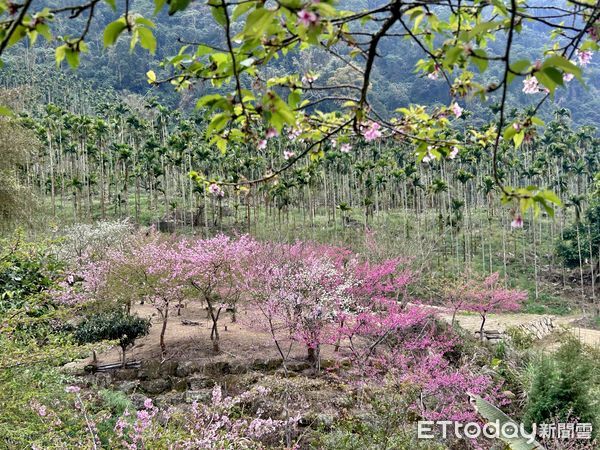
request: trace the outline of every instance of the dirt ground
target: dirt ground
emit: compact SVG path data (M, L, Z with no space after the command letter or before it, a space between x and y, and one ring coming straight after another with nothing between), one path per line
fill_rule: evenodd
M260 358L278 358L279 354L269 332L260 329L260 318L242 310L238 315L236 323L232 323L230 313L222 314L219 323L221 353L217 355L213 354L210 336L211 323L203 306L194 302L183 308L180 316L174 309L169 320L165 338L167 349L166 360L192 360L248 362ZM142 317L151 317L152 325L149 335L137 341L134 347L127 351L127 360L161 359L159 340L161 325L161 319L152 305L137 305L134 309L135 313ZM600 347L600 331L580 327L576 325L579 316L546 316L552 318L555 324L569 330L588 345ZM490 314L487 319L485 329L504 331L506 328L532 322L545 316L532 314ZM474 314L457 314L457 320L462 327L473 332L478 331L481 318ZM102 364L120 362L120 347L114 347L109 351L98 355L98 362ZM306 357L306 349L297 343L291 346L290 359L302 359ZM327 359L333 357L333 348L325 345L321 351L322 358ZM434 307L438 311L438 315L449 322L452 314L442 308ZM197 322L200 325L183 325L185 320ZM283 348L288 351L290 343L284 342ZM91 358L81 363L88 364Z
M596 347L600 347L600 331L596 330L578 327L576 323L580 318L580 316L558 316L514 313L516 314L489 314L486 320L485 329L503 331L508 327L521 325L533 322L543 317L550 317L557 326L567 329L580 338L581 341L588 345ZM457 320L462 327L473 332L478 331L481 323L481 319L478 315L472 314L457 314ZM447 320L451 320L451 313L442 313L439 314Z
M183 308L179 317L175 308L171 312L165 336L165 342L167 351L166 360L181 360L192 361L196 360L248 362L257 359L267 359L280 357L272 338L266 329L262 331L259 325L259 317L242 310L238 314L236 323L232 323L231 313L222 312L219 320L220 354L214 354L210 337L212 322L203 306L194 302ZM153 305L136 305L132 311L140 317L151 318L152 324L149 335L137 340L134 346L127 350L127 361L138 360L161 359L161 352L159 341L162 321ZM109 351L98 355L98 364L104 364L119 362L121 357L120 347L114 347ZM298 344L293 344L288 359L306 359L306 349ZM325 345L321 352L321 357L326 359L333 357L333 348ZM283 341L283 348L286 353L290 350L290 342ZM183 325L185 320L197 322L200 325ZM83 363L87 364L91 362L90 358Z

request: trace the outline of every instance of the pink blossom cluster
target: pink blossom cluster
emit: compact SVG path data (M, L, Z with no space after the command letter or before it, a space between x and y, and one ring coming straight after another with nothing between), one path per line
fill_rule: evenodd
M370 122L364 126L362 133L364 138L368 142L378 139L382 137L381 126L378 122Z
M163 335L170 307L185 301L203 301L212 320L211 335L214 350L219 351L218 320L223 309L244 304L259 317L251 325L269 332L278 349L285 342L297 343L306 349L317 370L320 352L324 345L330 345L353 361L353 371L364 381L391 374L401 383L408 383L421 392L421 401L413 407L424 417L442 417L445 413L457 418L470 411L466 391L483 394L490 391L491 379L479 376L475 367L453 364L445 357L457 346L457 339L451 330L441 330L432 312L410 296L409 288L416 278L403 258L386 258L368 233L366 242L372 257L364 257L346 248L309 242L289 244L257 241L247 236L235 238L219 235L209 239L167 239L151 232L150 236L136 235L124 249L107 252L104 260L92 262L78 273L78 281L66 287L74 301L103 299L128 301L143 300L153 304L163 319ZM481 282L467 285L460 308L477 312L484 317L488 312L517 309L525 297L523 293L500 288L497 273ZM232 433L239 427L254 437L277 426L273 421L261 419L243 426L226 417L217 417L199 407L193 423L202 423L210 415L211 425L193 445L218 437L223 430ZM133 421L127 443L138 445L134 437L143 435L154 422L155 407L150 404L133 418L122 420L121 427ZM213 392L213 405L228 406L219 389Z

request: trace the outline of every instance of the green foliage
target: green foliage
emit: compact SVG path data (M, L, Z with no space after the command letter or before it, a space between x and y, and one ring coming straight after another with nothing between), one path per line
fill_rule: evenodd
M0 240L0 402L0 448L30 448L34 443L43 448L63 448L77 445L80 436L86 435L85 426L72 408L61 409L59 414L51 417L43 415L42 405L48 405L66 398L64 387L70 378L58 368L64 364L89 353L87 348L74 345L64 321L68 311L53 302L49 294L62 272L62 263L52 254L52 246L45 242L34 243L24 241L22 235L18 234L11 238ZM55 425L59 421L62 425L59 430Z
M37 299L38 295L46 292L55 285L57 279L62 272L63 263L56 258L47 245L24 242L21 234L17 233L13 238L0 240L0 285L2 289L0 296L0 313L4 313L9 310L14 310L25 307L29 300ZM33 304L28 304L28 314L33 315ZM40 302L36 301L36 305L40 306Z
M506 329L506 333L511 339L511 343L516 349L523 350L530 348L535 341L535 339L532 334L528 333L520 327L513 326Z
M0 116L0 162L0 226L13 223L18 219L26 219L34 203L34 198L31 192L17 175L20 168L25 165L30 154L39 144L34 134L25 128L17 121L11 117ZM0 94L0 105L4 98Z
M77 435L81 436L85 435L85 424L80 421L75 410L71 407L59 409L60 413L57 417L43 417L38 413L36 405L50 405L59 401L66 401L67 395L64 390L65 386L69 381L69 377L52 367L29 366L25 369L21 368L0 369L0 403L2 407L0 414L0 448L12 449L23 448L29 448L35 443L44 448L69 448L77 442ZM59 418L63 426L58 430L53 424Z
M317 436L312 448L339 450L389 449L440 450L446 447L434 441L417 439L416 432L415 417L411 417L408 407L411 397L410 393L401 393L395 388L384 387L371 394L368 404L363 404L362 412L359 416L349 417L333 426L331 430L323 430ZM407 426L407 422L412 424Z
M128 346L132 345L138 337L142 337L148 334L151 324L149 319L145 319L132 315L130 315L119 309L115 309L91 315L79 324L74 334L75 339L80 343L89 343L98 342L104 340L117 340L124 353Z
M550 356L543 356L537 366L524 414L524 420L526 424L550 422L555 419L566 421L570 418L577 418L579 422L592 423L596 429L600 415L600 405L598 394L600 387L598 356L596 351L584 346L575 338L569 336L556 353Z
M557 242L556 247L556 253L562 260L567 267L577 267L587 261L598 258L598 249L600 249L600 200L593 200L585 211L584 216L584 220L565 229L563 233L563 239Z

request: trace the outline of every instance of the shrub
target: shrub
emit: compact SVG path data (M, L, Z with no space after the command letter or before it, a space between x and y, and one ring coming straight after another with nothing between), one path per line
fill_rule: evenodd
M104 340L118 340L122 351L122 363L125 365L126 348L133 344L137 338L142 337L148 334L151 325L150 320L127 314L120 310L114 310L91 316L82 322L77 328L74 335L76 340L80 343L87 343L96 342Z
M600 408L596 394L598 387L597 373L598 369L596 358L593 353L576 339L570 337L551 358L545 357L541 359L536 371L533 381L524 415L524 421L528 426L534 423L550 423L554 418L565 422L571 417L577 417L579 422L592 423L595 430L599 424L597 420L599 416Z
M578 267L580 263L592 259L597 260L597 250L600 245L600 200L594 200L586 210L584 214L584 220L565 229L563 233L563 239L556 244L556 253L562 260L565 266L570 267Z
M32 310L30 305L25 304L38 294L50 290L55 284L62 267L61 262L51 254L43 243L37 244L23 242L21 236L17 234L12 239L0 240L0 285L2 289L0 296L0 312L28 306L28 310Z

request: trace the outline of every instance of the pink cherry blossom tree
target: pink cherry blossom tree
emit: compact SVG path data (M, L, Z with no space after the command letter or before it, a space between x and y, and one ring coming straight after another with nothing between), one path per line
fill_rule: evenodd
M228 307L235 311L241 293L239 289L240 284L239 278L246 275L241 270L246 260L252 253L257 244L247 236L243 236L238 239L233 239L222 234L210 239L200 240L192 240L179 244L178 253L183 269L184 277L187 281L201 296L202 301L206 304L208 315L212 321L211 332L211 339L213 343L213 351L220 352L218 322L222 311Z
M478 313L482 319L479 331L480 339L484 340L484 328L488 313L499 312L515 311L519 309L527 298L527 292L519 290L502 288L499 283L499 273L495 272L487 277L482 282L473 284L464 292L468 302L462 307L466 310Z
M182 276L182 265L177 250L172 242L165 240L159 233L141 234L136 235L122 248L109 250L102 258L89 261L82 260L78 271L68 276L62 286L62 290L58 295L62 301L71 304L79 304L97 302L101 308L123 306L129 312L136 301L147 302L155 307L161 318L160 346L163 357L166 353L165 335L172 305L179 304L184 300L186 293L185 289L186 285Z

